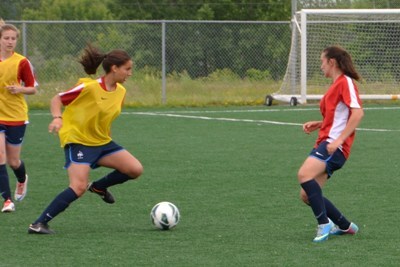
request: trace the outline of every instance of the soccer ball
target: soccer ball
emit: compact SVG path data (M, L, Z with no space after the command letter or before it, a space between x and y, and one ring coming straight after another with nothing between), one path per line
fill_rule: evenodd
M153 225L158 228L162 230L168 230L176 226L178 223L180 219L180 213L177 207L173 204L169 202L160 202L153 207L150 214L151 220Z

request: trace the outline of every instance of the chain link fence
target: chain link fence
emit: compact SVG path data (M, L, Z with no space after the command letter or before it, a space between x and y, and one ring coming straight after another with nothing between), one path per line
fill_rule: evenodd
M290 22L183 21L24 21L12 21L21 31L21 36L18 44L17 51L27 56L34 66L40 88L40 94L27 98L31 105L46 106L53 95L72 87L80 77L86 76L82 67L77 61L87 43L90 42L105 52L118 48L126 50L132 57L135 65L133 75L126 83L127 93L126 104L134 106L177 105L194 106L216 104L247 104L262 103L265 95L278 90L286 70L291 40ZM98 76L103 73L99 68Z

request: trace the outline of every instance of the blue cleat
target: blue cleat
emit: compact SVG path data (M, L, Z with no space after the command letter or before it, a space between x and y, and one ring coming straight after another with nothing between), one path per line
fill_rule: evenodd
M330 233L334 227L334 223L328 218L329 222L325 224L319 224L317 228L317 234L315 238L314 237L313 242L322 242L328 239Z
M359 229L357 225L352 222L347 230L343 230L336 226L331 230L330 234L333 235L342 235L346 234L355 235L358 231Z

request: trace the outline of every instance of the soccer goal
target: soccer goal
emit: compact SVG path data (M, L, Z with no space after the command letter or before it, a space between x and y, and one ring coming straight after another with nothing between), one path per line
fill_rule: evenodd
M292 43L286 72L283 82L279 91L271 95L266 95L265 104L269 106L274 99L290 103L290 105L305 104L309 100L320 100L332 81L324 77L320 67L320 53L326 47L332 45L339 45L345 48L351 55L356 68L362 77L362 81L358 84L361 99L380 100L400 99L400 9L304 9L297 12L292 19Z

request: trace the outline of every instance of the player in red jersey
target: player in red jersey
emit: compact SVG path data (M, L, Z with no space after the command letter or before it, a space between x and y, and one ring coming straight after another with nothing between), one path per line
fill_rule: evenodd
M21 201L26 195L28 181L24 163L20 158L22 144L28 120L28 108L25 99L25 95L31 95L37 92L37 82L34 75L32 66L28 59L14 51L19 37L19 30L13 25L0 22L0 123L0 189L1 195L5 200L1 212L11 212L15 210L15 206L12 200L6 164L10 166L17 178L17 184L14 196L14 200Z
M335 171L341 168L349 157L352 145L354 140L356 128L361 121L364 114L357 87L353 80L360 80L360 76L355 69L350 55L347 51L337 45L325 48L321 54L321 69L326 77L332 79L332 83L320 102L320 109L323 119L322 121L310 121L303 124L303 131L307 134L319 129L318 137L314 147L311 152L298 171L298 179L302 188L300 192L301 198L306 204L310 205L318 222L317 234L313 241L320 242L328 239L329 235L354 234L358 231L357 225L347 220L343 215L322 193L322 188L327 181Z

